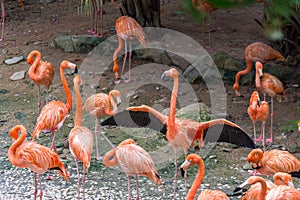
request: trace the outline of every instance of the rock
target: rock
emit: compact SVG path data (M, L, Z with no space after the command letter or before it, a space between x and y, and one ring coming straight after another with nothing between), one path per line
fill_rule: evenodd
M24 70L22 71L20 71L13 74L10 78L10 80L14 81L24 79L25 77L25 75L26 71Z
M24 58L23 56L18 56L16 57L15 57L8 59L4 61L5 64L10 65L16 64L25 59Z
M9 91L5 89L0 89L0 94L5 94Z
M291 65L297 65L297 59L290 55L288 55L285 61L286 62Z

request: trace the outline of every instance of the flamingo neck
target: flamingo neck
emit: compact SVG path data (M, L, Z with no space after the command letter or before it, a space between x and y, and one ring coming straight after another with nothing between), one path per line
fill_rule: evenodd
M13 135L13 138L16 139L14 143L13 143L9 149L8 153L8 157L11 163L16 166L20 166L20 159L17 159L16 152L17 148L23 143L27 135L26 130L24 127L18 126L9 134ZM21 130L21 134L18 138L17 136L20 129Z
M236 81L234 82L238 84L239 82L240 76L244 75L250 72L250 71L252 67L252 60L247 60L246 63L246 68L244 70L240 71L236 74L235 80Z
M72 98L70 90L68 86L68 84L64 74L64 68L66 67L61 66L60 69L60 73L62 84L64 88L66 95L66 105L68 109L68 111L70 111L72 107Z
M113 115L116 114L117 110L117 103L114 101L112 93L109 93L108 104L106 113L109 115Z
M82 122L82 100L79 89L79 85L77 84L74 85L76 100L76 110L75 115L74 126L81 126Z
M112 167L110 166L116 166L118 163L118 161L115 155L116 154L116 150L118 149L114 148L116 149L113 149L108 152L104 155L103 161L104 165Z
M37 81L38 79L38 77L35 72L36 72L36 69L41 59L41 54L39 52L36 51L32 52L29 56L28 61L30 58L30 60L35 56L36 56L35 60L34 60L29 69L28 72L29 77L34 81Z
M116 78L120 78L119 66L117 61L117 57L120 51L122 50L123 46L123 40L119 35L118 37L118 46L113 55L113 61L114 65L113 67L113 71L116 77Z
M198 163L198 172L196 177L191 188L190 189L186 197L186 200L194 200L194 198L203 180L205 171L204 163L202 159L200 159Z
M255 80L255 84L256 88L260 89L259 88L261 87L261 83L260 74L258 70L256 70Z
M257 200L265 200L265 199L267 192L267 186L265 180L262 178L257 181L261 184L261 189L258 196Z
M176 105L178 90L178 76L175 76L174 78L173 76L174 82L171 98L170 103L170 108L168 122L168 126L174 126L175 124L175 117L176 109Z

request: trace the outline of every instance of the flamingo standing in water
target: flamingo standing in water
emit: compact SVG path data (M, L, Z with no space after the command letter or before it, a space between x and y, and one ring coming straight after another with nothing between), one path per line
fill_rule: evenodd
M62 84L64 88L66 95L67 102L65 103L61 101L57 100L52 101L46 104L42 109L35 125L34 129L32 133L32 140L34 140L36 136L38 138L40 133L45 130L50 130L52 133L52 143L51 148L52 150L53 148L56 153L56 148L54 142L55 136L55 132L59 130L68 116L72 108L72 98L70 90L64 74L64 69L66 68L70 68L76 71L77 71L76 65L68 61L62 61L60 65L60 72Z
M252 62L256 62L258 61L262 63L264 63L269 60L278 59L276 60L284 61L285 59L279 52L275 50L271 47L261 42L254 42L247 46L245 50L246 69L243 70L238 72L235 77L235 82L233 86L233 90L234 89L237 96L242 96L239 91L240 91L239 80L241 76L246 74L249 73L252 67Z
M217 119L205 122L197 122L190 119L179 119L175 117L178 88L178 72L174 67L162 73L162 79L166 76L172 77L174 81L170 104L169 116L166 116L150 107L144 105L137 107L130 107L126 110L118 113L111 117L101 123L103 125L114 125L130 127L144 127L146 126L166 134L167 140L171 143L174 148L175 156L175 175L174 196L176 196L176 185L178 173L177 152L179 148L183 149L185 156L187 155L190 146L194 146L195 142L199 142L199 147L204 146L204 139L208 142L227 142L244 147L255 148L255 145L253 141L244 130L240 128L237 124L231 122L225 119ZM216 136L211 134L216 131Z
M186 197L186 200L194 200L196 195L197 191L202 183L204 176L205 172L205 168L204 163L202 159L199 155L195 154L189 154L186 158L184 163L181 165L181 169L183 173L187 170L187 168L193 165L198 165L198 172L194 181ZM204 189L199 195L197 199L222 200L229 200L229 197L223 192L219 190L210 190Z
M250 99L250 104L247 111L248 111L249 116L251 119L253 123L254 133L254 141L262 141L263 147L265 151L265 142L264 144L265 136L265 125L268 118L269 111L269 107L267 102L265 101L260 101L259 94L257 91L253 91L253 92ZM255 127L256 121L262 121L261 130L261 134L259 138L257 140L256 137L256 125Z
M53 66L50 62L44 61L41 60L41 54L39 51L35 50L31 52L30 53L27 58L27 63L32 66L30 66L28 73L29 77L33 80L38 87L38 112L39 114L40 104L40 94L41 92L40 87L41 85L45 85L46 89L49 90L50 86L52 83L54 75L54 70Z
M4 29L5 19L6 13L5 15L4 1L6 0L0 0L1 6L1 14L2 12L1 19L1 34L0 41L3 41L4 39ZM22 0L18 0L21 5L23 12L24 10L24 5Z
M137 38L140 43L145 47L146 45L146 37L140 25L136 20L131 17L127 16L122 16L117 19L115 26L118 37L118 46L113 55L113 63L114 61L113 71L115 75L116 80L115 82L116 84L120 83L121 79L121 76L118 63L117 61L117 57L119 53L123 47L123 41L125 44L125 50L123 63L122 70L122 75L123 75L126 62L126 59L128 55L127 44L127 40L129 40L129 71L128 69L129 76L127 80L125 80L125 82L129 82L131 81L130 70L131 65L132 49L131 41L135 38Z
M266 94L267 95L271 97L271 111L270 130L270 138L266 139L266 141L272 143L273 141L273 136L272 138L273 130L272 132L273 126L273 120L274 116L273 105L273 99L276 95L278 101L281 102L281 95L284 95L286 99L286 96L285 91L282 82L276 77L272 75L267 73L263 73L263 66L260 62L256 62L256 69L255 84L257 89L261 91L264 95L264 101L265 99Z
M80 94L79 87L82 83L82 82L79 75L78 75L74 77L74 87L76 98L76 110L74 122L74 128L70 131L68 139L69 144L69 148L71 153L75 159L78 177L78 199L80 199L80 175L78 165L78 160L82 162L83 164L83 175L82 179L83 193L83 199L85 199L84 190L85 175L88 171L90 164L91 156L93 148L93 135L91 131L87 127L83 126L82 125L82 99Z
M36 199L37 193L37 185L36 174L40 174L40 175L45 173L49 170L53 169L61 176L67 181L70 182L68 173L66 169L60 159L58 155L49 148L43 146L32 141L24 141L27 135L25 127L22 125L17 125L10 130L10 136L13 140L14 138L14 142L11 146L8 151L8 158L12 165L22 168L28 168L34 172L34 184L35 188L34 195L34 199ZM41 176L40 178L40 199L42 199L43 194L42 189ZM21 135L18 136L19 131L21 131Z
M291 173L292 172L299 172L300 170L300 162L297 158L287 151L284 151L275 149L268 151L263 152L261 149L254 149L248 154L247 159L247 161L252 164L252 168L254 169L261 174L264 175L268 176L273 175L277 172Z
M158 174L153 161L149 154L141 147L136 144L133 139L127 139L122 142L115 148L111 150L104 155L103 161L104 165L111 167L114 166L119 165L126 174L128 178L128 200L132 199L131 198L130 185L130 176L134 175L136 178L136 195L137 193L136 199L139 199L138 180L138 176L145 176L149 178L153 181L158 185L163 184L162 180Z
M102 93L95 94L90 96L85 102L83 109L87 111L96 118L95 123L95 136L97 159L101 159L103 158L99 156L98 149L98 134L99 130L98 129L98 125L100 121L100 118L105 115L113 115L117 113L117 104L121 103L120 92L117 90L113 90L109 92L109 95ZM115 147L100 129L100 132L105 139L111 146L113 148ZM117 102L113 101L115 97Z

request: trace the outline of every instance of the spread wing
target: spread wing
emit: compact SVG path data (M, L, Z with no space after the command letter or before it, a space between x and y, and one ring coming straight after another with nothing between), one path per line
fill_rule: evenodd
M240 147L247 147L253 149L257 147L252 139L245 131L238 127L234 127L230 125L224 124L214 124L209 127L209 128L204 130L204 136L203 134L204 141L205 143L210 142L225 142L229 143L234 144ZM213 134L215 133L221 133L219 134Z
M159 131L160 132L164 134L166 134L167 130L166 124L162 123L159 119L149 112L137 111L132 111L124 110L110 117L101 123L102 126L112 125L117 126L129 127L134 128L148 128Z

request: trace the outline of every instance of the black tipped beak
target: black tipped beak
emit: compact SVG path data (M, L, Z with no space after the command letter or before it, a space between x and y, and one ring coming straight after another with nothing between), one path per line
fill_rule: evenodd
M185 170L182 168L180 168L181 172L181 175L183 178L185 174Z
M242 189L242 188L238 186L238 187L235 188L233 192L234 193L240 192Z
M73 71L72 75L76 75L78 73L78 69L76 65L74 72Z

